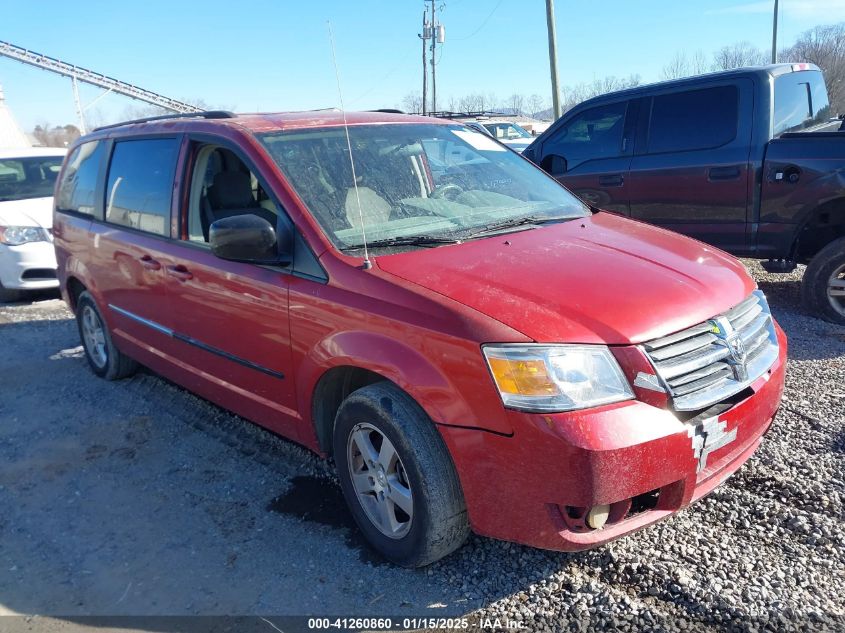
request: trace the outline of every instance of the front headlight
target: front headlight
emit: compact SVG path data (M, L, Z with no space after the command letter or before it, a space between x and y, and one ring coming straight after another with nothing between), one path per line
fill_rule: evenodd
M5 226L0 226L0 243L15 246L24 244L29 242L48 241L48 237L46 232L43 228L37 227Z
M611 352L606 346L594 345L504 345L485 345L482 349L495 382L505 406L514 409L536 412L554 412L575 410L634 398L631 387Z

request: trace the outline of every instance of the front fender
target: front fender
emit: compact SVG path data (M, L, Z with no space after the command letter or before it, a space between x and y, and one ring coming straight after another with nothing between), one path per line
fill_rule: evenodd
M300 363L296 379L299 411L312 412L314 390L319 380L328 371L337 367L348 366L369 370L395 383L415 400L435 423L467 427L482 428L504 434L511 434L503 408L485 367L479 349L471 343L443 337L431 342L428 356L396 339L377 333L362 331L344 331L331 334L312 347Z

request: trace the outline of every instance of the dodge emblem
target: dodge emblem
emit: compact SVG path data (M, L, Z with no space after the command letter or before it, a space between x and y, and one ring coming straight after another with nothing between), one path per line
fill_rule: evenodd
M726 347L729 355L726 360L732 372L734 380L742 383L748 379L748 375L746 363L747 359L747 351L744 343L739 333L735 331L728 318L720 317L709 322L710 326L710 332L716 336L716 343Z

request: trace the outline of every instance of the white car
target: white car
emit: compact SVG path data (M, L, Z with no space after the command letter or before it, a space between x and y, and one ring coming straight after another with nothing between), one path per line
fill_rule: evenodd
M19 299L25 290L57 288L56 263L52 234L52 207L54 186L62 164L66 151L59 148L16 148L12 149L0 149L0 301L13 301Z
M480 118L474 121L461 121L467 126L490 135L520 154L533 141L534 136L519 125L511 121L497 120L492 120Z

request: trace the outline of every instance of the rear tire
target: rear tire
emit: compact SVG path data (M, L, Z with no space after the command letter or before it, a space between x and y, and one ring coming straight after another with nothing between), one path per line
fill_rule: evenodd
M87 291L83 291L79 296L76 302L76 318L85 355L92 370L96 375L107 380L118 380L132 375L138 369L138 363L118 350L113 341L103 318L92 296Z
M836 324L845 325L845 237L832 241L816 254L807 265L802 282L802 300L806 309L814 315Z
M405 393L390 383L382 382L364 387L350 394L342 404L336 417L333 439L334 456L343 493L354 519L373 548L393 563L406 567L421 567L447 556L463 544L470 533L465 503L456 471L442 438L424 411Z

